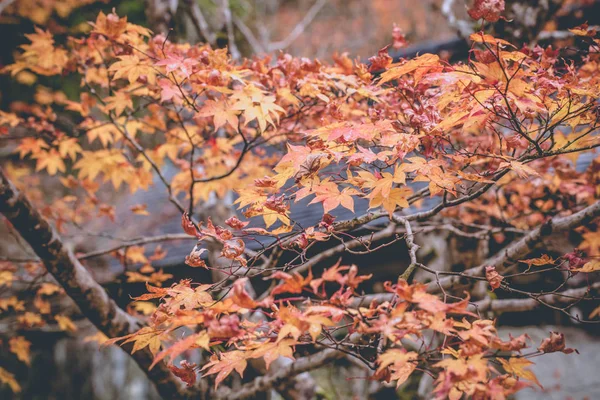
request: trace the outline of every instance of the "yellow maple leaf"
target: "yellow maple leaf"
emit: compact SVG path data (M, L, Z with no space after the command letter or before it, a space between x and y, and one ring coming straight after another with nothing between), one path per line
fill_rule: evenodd
M10 339L9 342L10 351L17 356L18 359L28 365L32 364L31 363L31 356L30 352L31 342L30 342L22 336L17 336Z
M58 171L62 172L66 172L66 167L63 158L59 152L55 149L51 149L48 151L41 151L33 157L37 160L36 167L36 171L46 169L49 175L55 175Z
M77 327L69 317L61 315L56 315L55 318L61 330L66 331L75 332L79 329Z
M148 83L152 85L156 83L156 71L153 66L145 61L141 61L137 54L127 55L118 57L121 60L116 62L109 67L108 71L115 73L113 78L116 79L127 78L130 84L136 82L140 76L144 76Z
M127 108L133 109L133 102L131 96L127 93L123 90L115 92L114 96L109 96L105 98L106 104L106 111L114 110L116 115L116 116L120 116Z
M8 385L14 393L18 393L21 392L21 388L18 382L15 378L13 374L4 369L5 368L0 367L0 382L1 382Z
M427 53L415 58L400 65L394 65L389 69L383 73L382 72L381 78L378 84L381 85L418 69L427 69L439 65L439 57L436 55Z
M243 111L244 119L244 127L253 120L257 121L261 132L265 131L268 124L275 126L274 118L279 122L279 113L285 113L284 109L275 103L276 97L266 95L254 85L250 84L235 93L230 97L234 102L231 108L233 110Z
M593 272L600 271L600 260L595 259L588 262L581 267L582 268L575 269L575 271L587 273L591 273Z
M389 367L391 372L390 378L397 381L396 385L398 387L407 380L415 369L417 365L416 361L418 356L417 352L406 352L405 350L397 349L390 349L378 356L378 360L379 366L377 372L381 372Z
M108 339L108 338L105 334L100 331L99 331L95 333L95 334L87 336L84 338L84 342L87 343L91 342L95 342L99 344L104 344Z
M4 271L0 271L0 286L5 286L10 287L12 286L12 282L14 279L14 274L12 271L6 270L2 270Z
M73 161L77 158L77 154L82 152L82 149L78 143L76 138L67 138L62 140L58 144L58 151L61 157L65 158L69 157Z
M512 374L516 376L533 382L542 387L535 374L529 369L527 367L534 364L534 363L527 359L523 357L511 357L508 361L499 357L498 359L507 373Z
M293 354L294 352L293 346L299 343L293 339L284 339L277 342L267 342L261 345L256 349L252 353L250 357L255 358L264 358L267 369L268 369L273 361L280 357L285 357L294 360Z
M161 345L161 337L164 331L160 330L156 330L151 327L144 327L124 341L123 344L133 342L134 344L131 351L132 354L146 347L148 347L150 351L155 356Z
M371 198L369 204L369 208L376 208L382 206L388 213L391 216L398 206L404 208L409 208L408 198L412 193L411 189L407 187L403 187L399 188L392 188L386 197L382 192L376 193L378 194Z
M127 259L127 261L134 264L139 263L145 264L149 262L148 261L144 254L144 247L142 246L132 246L127 248L125 252L125 256Z

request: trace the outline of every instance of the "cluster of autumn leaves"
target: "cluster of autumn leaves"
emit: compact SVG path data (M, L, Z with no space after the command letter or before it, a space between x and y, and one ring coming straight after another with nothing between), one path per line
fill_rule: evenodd
M154 185L164 186L171 202L182 211L235 190L236 202L244 217L227 219L225 228L206 220L202 225L183 214L183 229L199 241L185 261L189 266L209 268L204 254L207 240L222 245L221 257L231 262L231 279L223 294L213 284L195 284L187 280L162 288L171 275L153 269L149 263L165 256L162 249L146 258L143 247L130 247L116 257L145 267L129 274L130 281L150 281L148 293L136 298L132 309L148 316L148 325L136 333L107 342L133 343L133 352L149 347L157 363L169 358L171 370L190 386L195 384L198 372L215 377L216 387L233 371L243 374L249 360L260 358L268 365L279 357L293 358L299 346L342 348L375 370L375 378L403 384L416 370L436 376L434 394L440 398L502 398L537 382L522 351L528 343L525 336L502 341L491 320L482 319L469 308L469 296L458 302L444 302L422 285L399 280L385 287L391 299L369 303L360 293L368 277L355 266L334 265L318 277L274 264L264 278L272 280L271 290L256 300L248 291L249 277L262 274L260 260L272 249L303 251L317 241L337 240L344 229L335 223L335 211L343 208L355 213L355 200L365 199L371 212L361 217L360 224L416 209L427 197L440 199L440 213L470 228L508 221L513 229L528 230L551 216L591 204L598 196L598 174L595 162L584 172L576 170L578 155L597 146L598 63L589 55L581 68L562 62L555 50L536 48L517 51L511 44L479 32L470 38L475 44L469 63L451 65L431 53L395 63L384 50L365 64L337 54L332 65L285 55L232 62L225 50L202 45L176 44L114 14L99 14L89 35L59 43L43 29L31 35L16 62L3 70L11 74L33 73L40 77L75 74L81 77L81 95L75 100L39 85L35 104L20 105L14 113L0 112L1 135L23 126L34 134L19 138L16 150L20 158L35 161L35 169L56 177L70 194L43 206L61 233L100 216L114 220L116 204L105 203L100 193L105 184L134 193ZM311 197L310 207L324 217L315 226L301 226L290 211L292 203ZM8 173L25 179L20 184L41 204L44 199L26 169L11 165ZM554 333L537 348L540 353L568 351L563 336ZM185 360L178 367L173 361L197 348L212 355L201 367ZM597 255L600 240L594 229L584 228L582 248ZM274 237L257 256L248 253L246 242ZM28 344L17 338L9 347L26 363ZM23 305L15 297L0 302L2 310L24 311ZM485 273L492 289L498 289L504 278L492 268ZM582 26L573 32L599 47L594 33ZM69 130L59 125L63 114L75 118L77 125ZM130 211L143 217L146 205L136 205ZM590 263L578 272L592 273L600 268ZM10 373L0 368L0 379L11 384ZM500 232L492 239L503 244L506 238ZM382 349L368 356L364 348ZM442 335L443 342L431 341L433 335Z
M434 393L441 398L459 398L463 395L476 398L511 394L538 381L528 367L533 364L520 353L529 345L526 334L504 341L498 337L493 321L479 318L469 310L469 298L453 304L444 303L438 296L428 293L426 285L410 284L403 280L394 285L387 285L385 290L392 295L391 300L379 303L363 304L363 296L356 294L356 288L371 276L358 276L356 267L336 266L326 269L319 280L303 279L297 274L275 273L281 284L268 296L256 302L246 290L247 278L236 279L228 297L222 299L214 298L209 292L211 285L203 284L195 285L186 279L168 288L147 286L149 293L137 297L138 302L161 298L160 305L152 315L151 324L134 334L109 340L105 343L133 343L133 352L148 347L155 355L154 364L168 357L172 360L196 348L213 353L208 362L200 367L185 360L169 368L191 387L196 381L198 371L205 376L215 375L216 387L234 370L242 376L250 359L263 358L268 366L279 357L294 359L295 347L316 344L328 348L327 337L352 338L344 346L349 353L372 340L381 340L402 346L391 346L376 357L372 365L376 366L375 379L395 382L398 387L416 370L434 372L437 377ZM566 348L563 334L552 333L539 345L537 354L561 351L568 354L575 350ZM291 304L285 297L305 292L315 296L298 307ZM430 343L433 333L443 334L446 339L441 353ZM326 282L337 287L333 295L327 295L321 288ZM182 340L174 339L173 333L182 329L189 332ZM260 308L263 318L252 318L252 313ZM285 295L276 300L274 295ZM499 373L501 366L506 373Z

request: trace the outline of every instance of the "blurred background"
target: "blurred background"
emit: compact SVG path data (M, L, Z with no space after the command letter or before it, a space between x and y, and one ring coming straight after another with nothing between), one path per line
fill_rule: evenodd
M148 27L156 33L168 35L169 39L194 43L207 41L214 47L229 46L232 56L275 55L282 51L292 55L330 61L345 53L352 59L357 57L365 61L383 47L391 44L390 53L396 57L413 55L419 52L434 52L446 57L466 58L468 47L464 41L470 33L483 27L516 44L529 45L536 43L544 45L569 37L567 29L587 21L591 24L600 17L600 6L596 0L506 0L504 19L483 25L467 15L475 0L276 0L10 0L0 0L0 67L11 63L15 52L26 40L24 35L39 27L61 37L85 33L91 29L88 22L94 20L100 11L107 13L114 9L119 16L127 16L129 22ZM35 77L26 71L18 74L14 83L5 75L0 76L0 109L6 109L16 100L28 100L34 93ZM77 96L79 83L61 79L44 83L66 92L68 96Z

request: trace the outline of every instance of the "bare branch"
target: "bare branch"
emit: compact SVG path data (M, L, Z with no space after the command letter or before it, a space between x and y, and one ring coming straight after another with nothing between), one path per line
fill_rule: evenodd
M400 277L408 281L412 273L419 264L417 258L416 254L420 247L414 242L414 236L412 228L409 220L399 216L393 216L394 221L398 223L402 223L406 229L405 238L406 243L408 247L409 255L411 263L405 271Z
M196 238L184 233L180 234L168 234L146 237L141 238L132 240L127 242L104 249L97 250L90 252L84 254L77 257L79 260L83 260L100 256L114 252L127 247L136 246L153 243L160 242L168 241L185 240L193 240L197 241L197 238Z
M477 311L482 312L489 311L498 313L503 312L521 312L530 311L541 306L558 305L571 303L586 299L586 295L590 295L592 299L596 299L600 291L600 282L596 282L589 287L575 288L556 293L551 293L536 297L532 297L524 299L494 299L488 298L474 303L470 305L471 311Z
M16 1L14 0L4 0L0 1L0 13L1 15L3 11L13 3Z
M286 38L278 42L275 42L268 45L268 49L270 52L275 51L282 50L290 46L306 29L314 19L322 8L327 4L327 0L317 0L309 10L302 20L297 24Z
M539 296L532 296L528 298L500 299L494 299L488 298L478 301L469 304L469 310L475 312L484 312L488 311L496 313L519 312L531 311L541 306L558 305L562 305L581 301L582 300L597 300L597 297L600 293L600 283L596 282L589 287L585 287L569 289L562 292L550 293ZM379 293L363 296L355 299L351 306L354 307L365 306L374 301L381 303L394 300L394 293Z
M224 16L227 33L228 39L228 47L231 55L234 60L240 60L241 56L236 44L233 26L231 8L230 10L229 0L222 0L222 11Z
M258 55L259 54L265 53L264 47L256 37L250 28L237 16L233 15L232 19L234 24L243 35L252 48L254 54Z
M600 200L578 212L572 215L564 217L555 217L540 226L536 228L519 240L513 243L487 260L479 266L465 271L461 273L456 273L451 276L434 281L429 284L428 291L433 292L447 289L458 283L463 279L471 277L480 277L484 276L485 266L492 266L501 271L508 266L527 256L544 238L554 233L564 232L587 223L600 215Z
M189 15L196 30L199 35L203 37L206 42L213 46L216 44L216 36L214 32L212 32L198 4L195 0L184 0Z

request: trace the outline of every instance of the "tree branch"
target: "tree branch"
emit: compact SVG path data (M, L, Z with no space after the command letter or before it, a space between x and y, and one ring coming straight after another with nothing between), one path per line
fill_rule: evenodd
M317 0L309 10L302 20L297 24L286 38L278 42L272 43L268 45L269 52L275 51L282 50L288 47L304 32L307 27L314 19L322 8L327 4L327 0Z
M232 14L229 3L229 0L222 0L222 10L225 21L226 28L228 40L228 48L233 60L238 60L242 57L237 47L235 40L232 18Z
M214 32L212 32L205 17L204 16L198 4L195 0L184 0L185 5L188 10L188 14L190 17L194 26L197 31L198 35L204 38L206 42L210 44L211 46L215 46L216 42L216 36Z
M49 223L30 202L26 196L18 191L0 167L0 212L5 216L42 261L48 271L65 290L79 308L82 314L87 318L101 331L109 337L117 337L136 332L141 326L140 321L119 308L102 287L97 283L74 255L64 244L59 236ZM183 398L182 384L175 378L163 363L148 371L153 358L151 353L146 349L135 352L132 356L153 383L164 398Z
M544 305L555 305L566 304L570 302L577 302L585 298L588 294L592 296L590 300L596 298L600 292L600 282L596 282L589 287L585 287L570 289L561 292L553 293L549 293L541 296L522 299L494 299L488 298L473 303L469 306L469 310L481 312L489 311L497 313L504 312L521 312L530 311Z
M567 231L590 222L595 218L600 216L600 200L574 214L564 217L554 217L536 228L519 240L514 242L498 253L484 262L480 266L469 269L461 273L454 273L450 276L434 281L429 284L428 291L432 292L436 292L450 288L454 285L459 283L463 279L471 277L484 277L485 266L493 266L500 272L505 268L525 257L545 238L553 234Z
M331 361L344 357L344 353L332 349L328 349L315 354L299 359L283 368L260 377L255 378L252 382L244 385L239 389L233 392L226 390L217 393L217 399L238 400L253 398L257 394L275 387L284 386L287 380L301 373L315 369L322 366Z
M528 298L500 299L494 299L488 298L478 301L470 303L468 309L473 312L483 312L490 311L495 313L508 312L521 312L530 311L542 306L566 304L570 302L578 302L581 300L595 300L600 292L600 282L596 282L590 286L570 289L560 292L544 294L539 296L532 295ZM387 301L392 301L394 297L394 293L379 293L363 296L355 299L350 307L368 306L373 301L380 303ZM592 297L584 297L589 294Z

